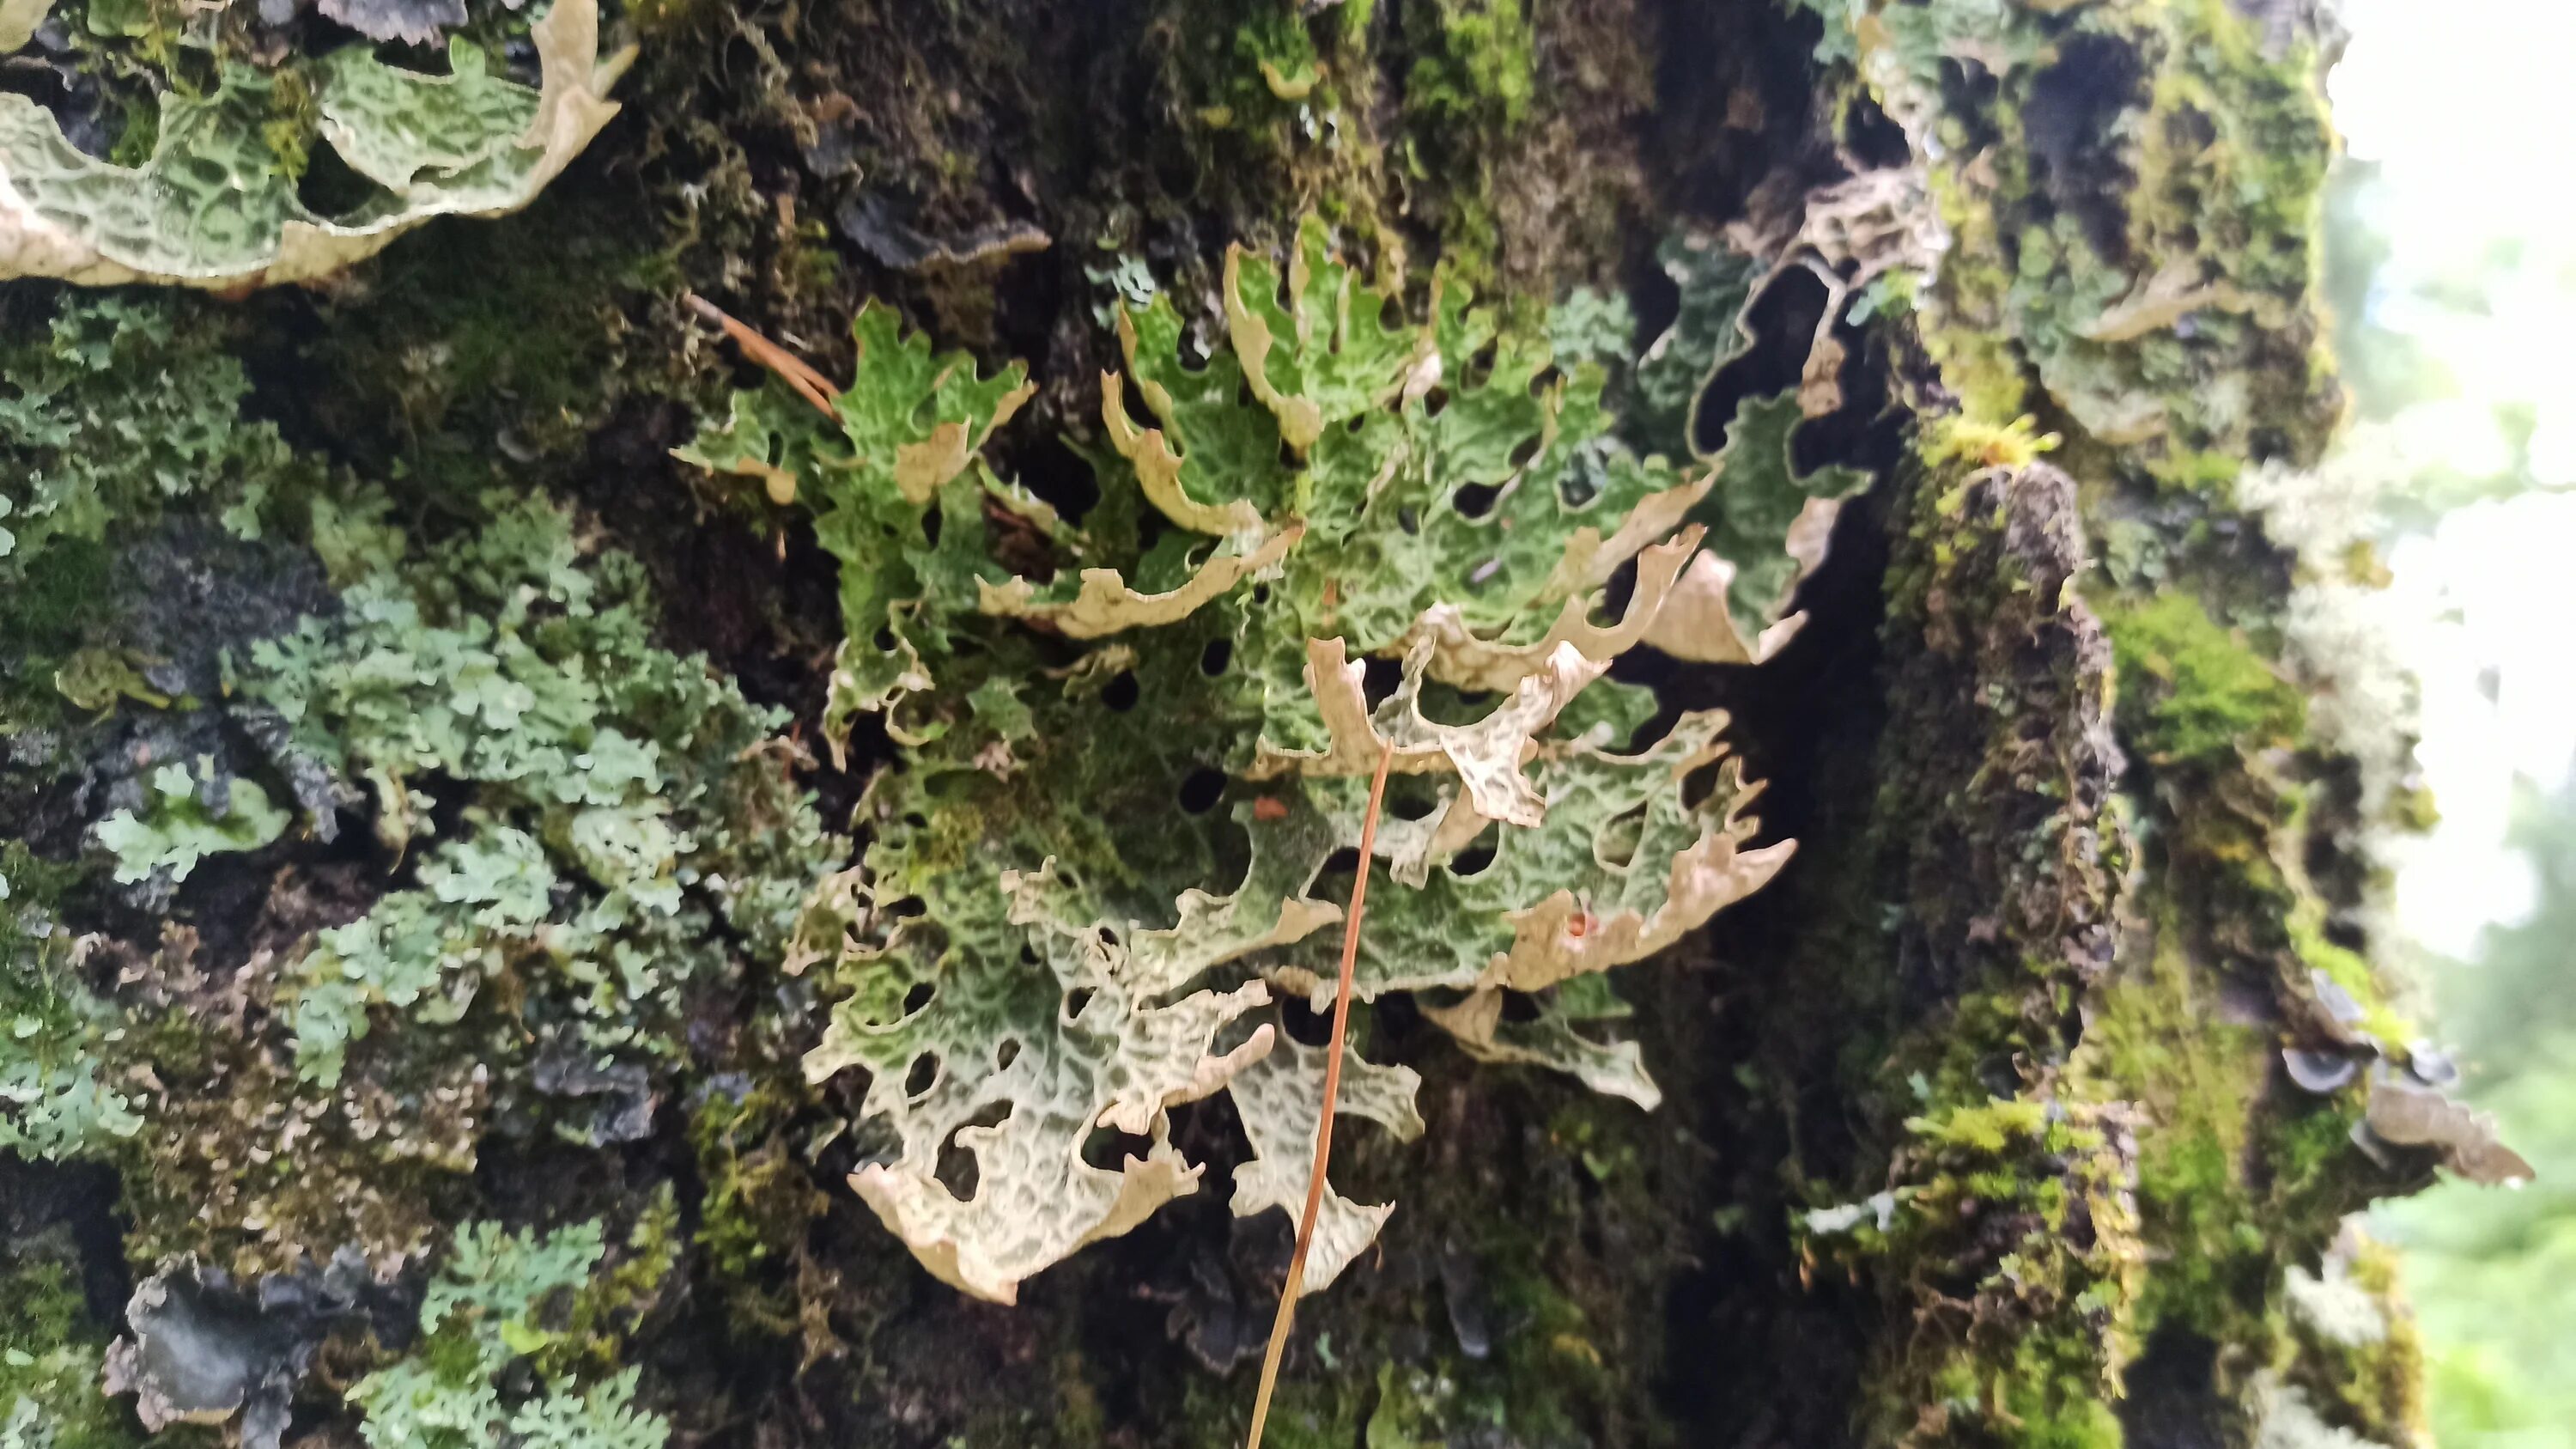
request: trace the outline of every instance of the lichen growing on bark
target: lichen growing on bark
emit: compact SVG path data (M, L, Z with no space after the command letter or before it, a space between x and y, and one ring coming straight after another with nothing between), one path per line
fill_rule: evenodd
M2336 415L2312 296L2326 36L2295 6L1926 3L956 6L913 0L751 11L679 0L607 15L599 54L645 42L622 112L516 215L439 223L317 288L212 297L15 283L1 300L0 558L0 1295L0 1442L136 1443L140 1422L98 1390L110 1343L264 1301L255 1374L189 1411L337 1442L1212 1444L1234 1436L1299 1191L1323 1053L1310 1030L1368 761L1401 756L1361 973L1360 1048L1323 1251L1341 1271L1290 1349L1273 1442L2131 1444L2412 1435L2414 1367L2391 1276L2338 1218L2439 1168L2507 1169L2373 970L2371 837L2418 807L2385 685L2332 674L2369 561L2304 513L2341 485L2311 467ZM199 141L234 158L217 219L455 171L461 137L522 138L548 74L527 15L487 0L206 10L66 0L51 17L0 4L26 116L119 185ZM700 297L812 361L816 406L728 371ZM332 119L430 89L476 103L409 162ZM448 40L459 80L420 56L348 46L345 29ZM282 280L269 210L221 278Z
M1263 1010L1274 986L1324 1000L1328 975L1314 932L1339 917L1332 861L1358 839L1358 779L1389 749L1419 806L1381 839L1392 886L1373 911L1356 981L1360 996L1438 992L1423 1008L1475 1055L1552 1064L1643 1102L1655 1097L1634 1055L1585 1038L1551 1000L1559 985L1660 951L1770 878L1789 846L1748 849L1752 793L1716 742L1722 715L1684 714L1659 741L1631 741L1648 710L1634 692L1595 683L1614 658L1649 637L1707 527L1684 521L1707 502L1752 566L1755 619L1777 616L1800 493L1776 438L1758 438L1694 479L1611 438L1600 365L1509 333L1450 286L1425 324L1400 321L1397 295L1365 285L1310 223L1284 270L1238 249L1225 266L1227 349L1196 365L1180 353L1184 321L1163 297L1119 319L1129 377L1105 377L1103 497L1077 524L994 473L980 452L1029 391L1014 368L989 377L900 333L881 307L858 317L859 371L847 391L747 392L681 455L817 511L817 540L840 560L846 624L826 727L875 711L906 754L860 807L874 837L861 876L825 891L820 909L856 934L839 967L851 993L806 1069L817 1082L854 1065L872 1073L862 1117L891 1123L904 1153L852 1182L939 1277L1007 1302L1022 1278L1192 1190L1198 1171L1171 1146L1166 1108L1226 1090L1261 1156L1237 1174L1237 1213L1289 1206L1320 1071ZM1338 1199L1311 1273L1321 1287L1363 1248L1385 1214ZM1411 1073L1359 1066L1352 1110L1411 1131ZM1088 1160L1102 1128L1146 1140L1119 1168ZM1356 652L1382 656L1402 681L1373 703ZM951 1141L977 1163L971 1191L936 1175ZM1629 598L1604 624L1602 587L1633 560ZM1739 638L1721 580L1701 628ZM1536 1021L1502 1021L1505 993L1538 995ZM1112 833L1112 822L1160 819L1154 847ZM1693 801L1686 781L1706 769L1715 788Z
M99 286L138 282L226 289L314 280L338 273L435 216L494 216L521 208L573 159L617 110L603 98L627 57L600 57L596 0L559 0L530 31L544 75L536 90L490 76L479 48L458 40L444 77L385 66L366 45L341 47L290 78L316 93L314 126L350 170L381 190L343 219L318 216L298 197L297 170L271 130L280 78L245 65L228 66L211 93L164 92L150 154L134 167L99 161L74 146L44 109L22 96L0 97L0 278L53 277Z

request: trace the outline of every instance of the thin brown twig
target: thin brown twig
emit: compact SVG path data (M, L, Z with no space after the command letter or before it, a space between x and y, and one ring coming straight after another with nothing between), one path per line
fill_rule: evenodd
M1308 1189L1283 1290L1267 1348L1252 1415L1247 1449L1260 1449L1266 1421L1325 1192L1327 1166L1342 1071L1364 900L1374 851L1374 839L1394 751L1383 746L1372 779L1360 841L1358 870L1350 903L1337 977L1322 1102Z
M841 391L810 364L691 291L684 296L685 303L699 316L719 326L753 360L772 371L825 416L837 422L839 417L832 404Z

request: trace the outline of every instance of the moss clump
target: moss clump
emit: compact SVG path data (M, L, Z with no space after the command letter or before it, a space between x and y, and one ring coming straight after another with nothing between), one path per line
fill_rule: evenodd
M2289 1294L2288 1330L2292 1356L2283 1376L2328 1420L2376 1444L2414 1447L2429 1443L2423 1343L2400 1286L2400 1253L2354 1229L2347 1232L2313 1273L2295 1272Z
M2292 742L2304 731L2305 701L2239 633L2220 626L2192 594L2174 589L2140 603L2107 605L2102 611L2120 674L2123 724L2155 763L2220 768L2239 760L2242 752Z
M1434 124L1471 127L1493 135L1520 124L1529 115L1537 84L1534 25L1522 5L1513 0L1436 0L1406 8L1406 37L1413 56L1405 81L1405 104L1410 111Z
M524 485L532 462L571 456L638 386L683 392L689 379L652 375L661 353L635 344L631 314L652 291L677 290L668 240L629 202L576 184L549 190L518 226L450 228L433 247L397 248L377 265L377 285L328 304L330 327L311 349L310 362L323 382L310 404L338 437L356 445L356 465L377 473L407 472L437 496L464 501L493 486Z
M1966 1105L1912 1119L1890 1173L1899 1185L1866 1202L1808 1212L1796 1227L1808 1261L1870 1267L1896 1300L1895 1311L1942 1330L1910 1334L1878 1372L1878 1398L1865 1411L1874 1433L1907 1441L2014 1445L2032 1449L2107 1449L2121 1440L2108 1406L2120 1393L2122 1371L2136 1350L2132 1321L2145 1263L2132 1191L2135 1150L2124 1109L2019 1097Z
M1507 173L1504 158L1529 120L1538 84L1534 26L1517 0L1437 0L1404 8L1405 43L1412 57L1401 88L1406 117L1404 163L1410 177L1437 188L1443 255L1464 277L1486 285L1503 258L1502 200L1495 190Z
M93 1320L71 1265L68 1247L56 1236L21 1240L0 1253L0 1444L14 1449L129 1449L144 1442L126 1409L105 1397L99 1386L107 1334Z
M2140 1140L2137 1191L2144 1235L2159 1257L2142 1290L2139 1317L2142 1332L2173 1321L2217 1337L2242 1328L2246 1302L2259 1303L2265 1238L2252 1219L2254 1192L2244 1179L2250 1105L2263 1089L2270 1061L2263 1032L2212 1020L2216 1010L2169 936L2146 970L2105 989L2071 1068L2087 1094L2137 1103L2146 1118Z
M802 1158L793 1149L787 1130L799 1107L798 1098L785 1082L761 1082L736 1093L719 1081L707 1086L692 1116L688 1133L704 1188L695 1240L708 1256L709 1267L724 1281L728 1308L738 1329L781 1335L793 1331L795 1308L793 1290L778 1282L774 1265L799 1253L808 1224L828 1206Z

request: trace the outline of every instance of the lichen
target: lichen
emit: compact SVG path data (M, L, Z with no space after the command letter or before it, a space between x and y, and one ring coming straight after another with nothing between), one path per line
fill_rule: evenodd
M1661 742L1616 754L1636 721L1555 733L1610 660L1644 636L1704 529L1683 516L1707 498L1759 574L1759 618L1786 605L1793 516L1725 497L1734 468L1692 479L1613 442L1597 363L1553 367L1546 343L1505 330L1450 286L1425 325L1401 321L1393 293L1365 287L1310 224L1285 273L1240 250L1226 264L1227 349L1200 366L1182 360L1182 319L1163 296L1119 319L1129 378L1104 380L1103 424L1125 468L1103 467L1103 501L1076 524L998 476L978 452L1026 391L1016 368L985 378L965 358L936 358L877 307L859 317L860 375L827 402L839 437L782 387L747 395L681 454L817 511L816 538L840 559L847 625L828 723L879 710L907 761L871 784L865 877L826 892L820 908L863 932L811 1077L863 1065L872 1073L863 1113L897 1129L902 1157L862 1168L854 1184L933 1272L981 1295L1009 1299L1021 1278L1192 1189L1197 1171L1169 1145L1167 1108L1239 1083L1237 1111L1262 1111L1280 1042L1266 1007L1275 986L1325 999L1330 975L1317 930L1339 916L1332 860L1357 839L1360 778L1387 748L1425 807L1381 836L1393 886L1373 899L1356 989L1440 993L1431 1013L1475 1052L1562 1064L1651 1101L1640 1075L1552 1017L1554 1033L1497 1027L1505 992L1537 993L1654 952L1769 878L1788 847L1749 849L1748 788L1721 756L1719 715L1685 714ZM1266 1120L1251 1132L1264 1155L1236 1183L1238 1213L1286 1204L1299 1130ZM1747 493L1769 509L1786 443L1775 433L1751 443ZM1603 583L1634 558L1638 585L1615 627L1592 624ZM1355 652L1399 662L1396 692L1373 709ZM1145 1139L1121 1170L1088 1160L1097 1127ZM979 1167L970 1193L934 1173L951 1137ZM1368 1240L1352 1205L1316 1281ZM1684 782L1714 766L1716 789L1694 802ZM1402 1123L1402 1088L1376 1115Z
M806 892L845 850L789 774L798 752L774 732L784 717L652 640L652 604L634 560L579 538L567 512L535 498L494 496L477 526L423 549L390 523L384 495L337 484L306 501L312 551L341 586L335 607L234 656L222 705L297 779L296 817L323 838L341 811L371 800L375 845L397 877L369 890L335 867L306 878L290 867L270 889L271 947L211 977L193 931L173 923L156 952L123 946L127 982L93 1034L99 1074L149 1129L118 1155L142 1225L129 1246L145 1260L184 1250L236 1272L276 1271L314 1244L356 1245L385 1272L419 1255L467 1192L481 1134L502 1116L591 1145L646 1137L665 1086L684 1065L685 998L786 959ZM251 778L236 777L210 840L177 834L168 810L107 821L103 836L146 866L207 845L245 845L215 829L257 818L259 839L279 834L288 817ZM203 813L204 770L162 765L164 803Z
M112 295L62 298L42 336L19 340L0 356L0 456L8 481L0 490L0 567L16 582L61 540L103 540L111 528L148 521L177 500L194 498L213 502L240 532L257 532L255 502L292 472L292 456L273 425L246 416L242 404L250 385L239 362L223 348L227 329L221 316L183 299Z
M164 873L172 884L183 883L200 860L217 852L254 850L275 840L288 824L288 813L274 805L256 781L234 780L221 787L221 799L211 804L203 797L214 792L216 779L210 766L204 767L205 781L185 763L160 765L152 775L152 804L142 818L122 809L96 826L95 839L117 857L116 880L133 884Z
M486 1222L461 1225L419 1308L420 1341L410 1353L351 1385L347 1399L366 1414L362 1431L372 1449L465 1449L502 1440L549 1449L659 1449L670 1437L669 1423L637 1405L638 1370L589 1375L544 1366L566 1333L551 1316L599 1284L604 1245L599 1223L588 1223L541 1235ZM527 1385L510 1373L523 1360L538 1366Z
M397 853L436 831L431 776L467 787L469 835L426 846L415 889L391 893L365 918L321 932L283 1003L301 1074L326 1086L337 1083L349 1044L367 1033L371 1008L394 1007L427 1024L459 1021L486 980L540 960L558 963L559 1005L542 1013L523 1001L516 1030L586 1058L667 1050L678 987L723 966L724 950L708 940L719 919L772 960L783 953L811 866L832 848L761 740L782 721L710 677L701 665L652 648L633 562L613 553L587 568L564 514L541 503L494 497L487 527L414 560L382 555L344 558L343 612L255 648L239 689L283 714L297 743L343 778L366 780L378 801L377 837Z
M42 1160L105 1153L144 1125L127 1098L105 1074L106 1034L114 1029L112 1015L75 969L72 935L54 913L73 872L37 859L20 841L0 842L0 1021L7 1023L0 1041L0 1150Z
M298 198L296 167L271 139L280 81L245 64L226 65L216 89L203 96L164 92L150 156L132 167L97 160L73 146L50 115L26 96L0 96L0 277L57 277L90 286L141 282L223 289L313 280L340 271L437 215L494 216L521 208L577 155L618 108L603 98L629 57L600 58L595 0L559 0L531 30L544 74L539 91L492 77L478 48L459 40L450 52L451 74L435 76L384 65L368 46L344 47L317 61L312 73L318 131L351 170L378 190L345 220L319 217Z
M1926 162L1953 244L1919 310L1921 338L1972 418L1999 424L2045 401L2079 427L2106 474L2222 487L2248 459L2278 453L2313 462L2340 410L2320 341L2317 224L2330 145L2317 42L2305 26L2278 28L2216 0L2161 6L2092 6L2069 12L1972 2L1879 8L1845 0L1808 0L1826 21L1819 56L1849 71Z

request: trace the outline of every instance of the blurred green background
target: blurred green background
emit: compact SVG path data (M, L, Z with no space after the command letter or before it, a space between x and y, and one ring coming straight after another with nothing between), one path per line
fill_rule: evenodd
M2464 1062L2470 1097L2537 1168L2538 1182L2516 1192L2452 1183L2373 1212L2372 1232L2399 1245L2430 1361L2432 1430L2444 1449L2576 1449L2576 780L2576 490L2576 196L2563 150L2564 68L2576 49L2576 10L2530 0L2347 0L2352 40L2331 84L2349 149L2329 214L2330 278L2357 424L2331 468L2382 481L2389 610L2398 650L2418 680L2419 764L2443 817L2427 837L2392 844L2395 926L2418 990L2417 1014Z

